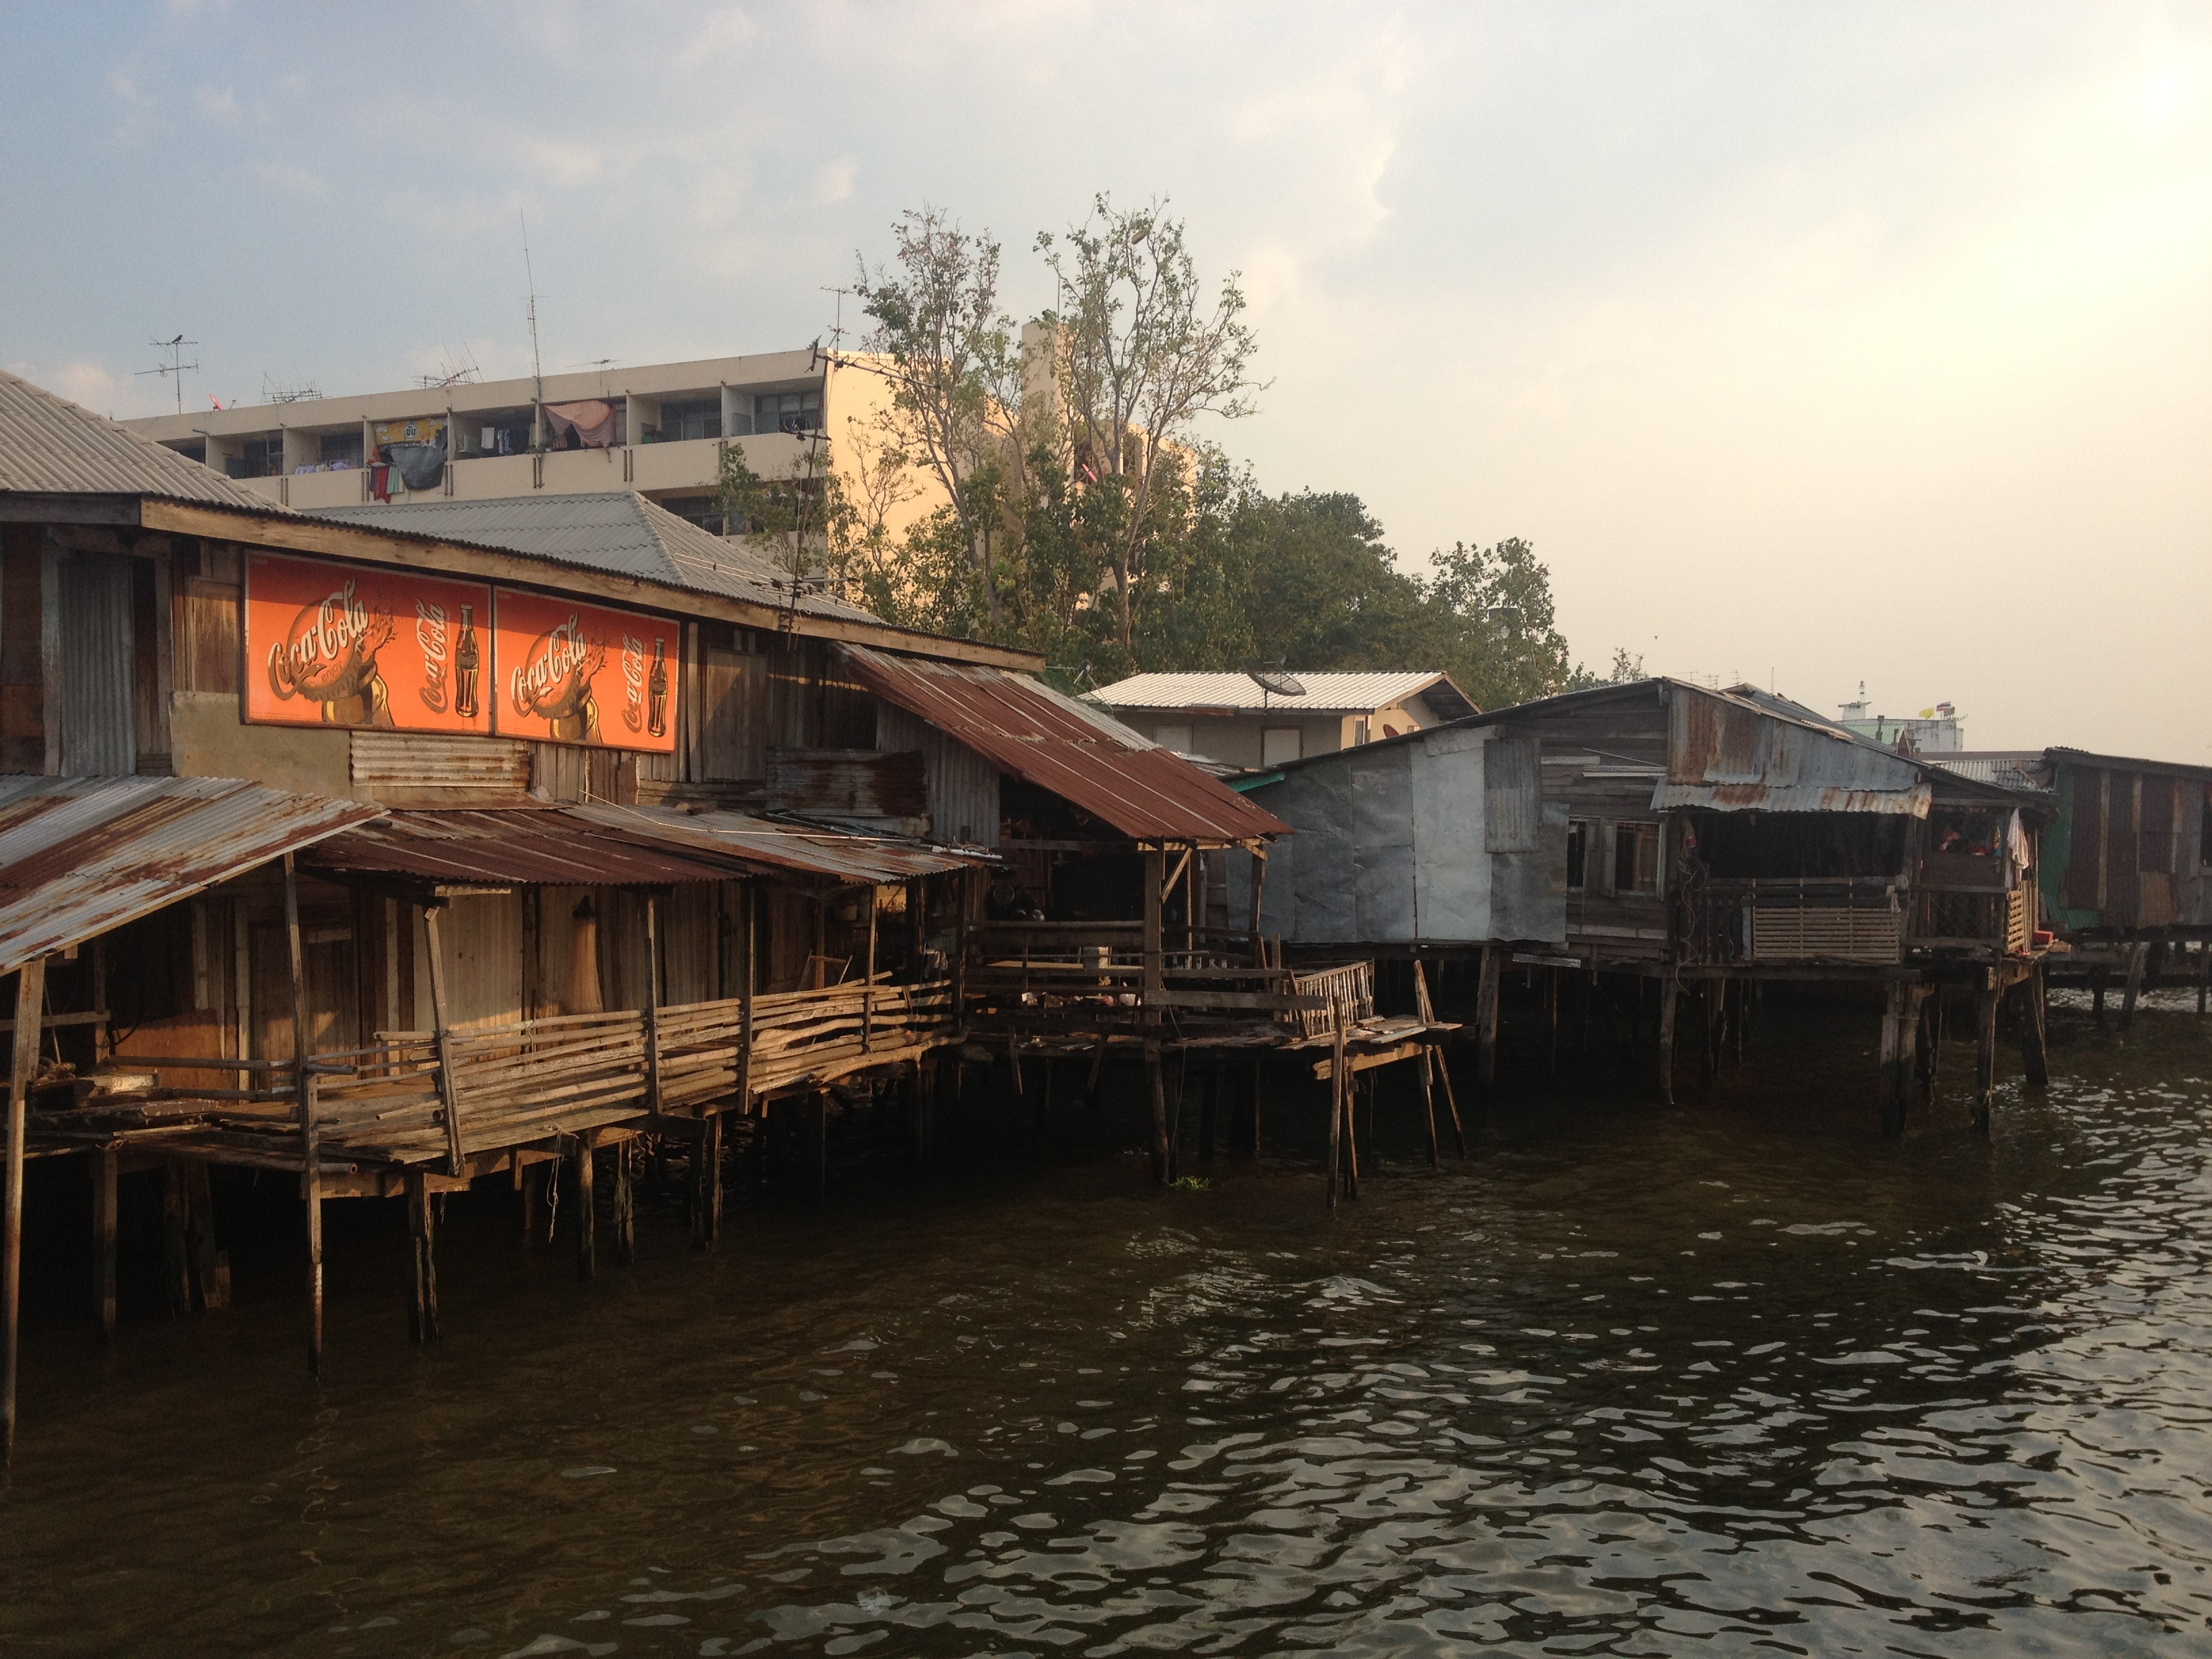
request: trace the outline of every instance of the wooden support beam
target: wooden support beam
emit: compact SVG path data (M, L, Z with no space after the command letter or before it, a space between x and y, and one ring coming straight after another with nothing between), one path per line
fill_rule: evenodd
M2138 939L2131 944L2128 958L2127 975L2118 1029L2124 1034L2130 1030L2143 980L2145 968L2150 947L2150 941Z
M657 934L657 896L648 891L645 896L643 920L647 976L647 998L643 1016L646 1050L647 1108L656 1116L663 1111L661 1038L659 1028L660 980Z
M324 1249L321 1185L314 1073L310 1064L304 952L299 912L297 876L294 854L287 851L282 860L285 918L291 988L293 1055L297 1095L297 1118L301 1137L303 1158L302 1194L307 1218L309 1310L308 1363L311 1376L319 1377L324 1334Z
M813 1120L813 1161L816 1176L815 1199L817 1206L826 1206L829 1176L829 1116L830 1096L827 1089L814 1091L815 1111Z
M2039 963L2025 980L2014 986L2010 994L2014 1000L2025 1079L2027 1086L2039 1090L2047 1087L2049 1080L2043 969Z
M1976 1076L1972 1112L1974 1128L1985 1134L1989 1132L1991 1121L1998 1009L2002 994L1991 982L1978 992L1976 1008Z
M1255 966L1267 966L1267 949L1261 933L1263 895L1267 871L1267 854L1263 845L1255 845L1251 852L1252 867L1249 891L1249 928L1251 937Z
M595 1150L593 1133L587 1129L575 1136L571 1160L573 1173L572 1183L576 1209L577 1270L580 1279L589 1280L596 1274Z
M1424 1048L1419 1068L1420 1086L1427 1138L1432 1169L1441 1168L1441 1151L1434 1097L1434 1083L1432 1071L1437 1050L1430 1047Z
M862 1054L867 1053L872 1046L872 1021L874 1000L874 985L878 950L878 889L871 884L863 889L866 915L865 959L862 1000L860 1043Z
M757 899L754 881L747 878L742 884L744 913L740 938L742 955L739 985L739 1048L737 1073L737 1104L740 1113L750 1110L754 1036L755 1000L757 991Z
M7 1109L4 1188L3 1241L0 1241L0 1324L4 1329L4 1358L0 1358L0 1469L10 1465L16 1427L20 1336L23 1180L28 1090L39 1060L46 969L44 957L26 964L18 973L15 1027Z
M112 1346L116 1335L118 1318L118 1211L120 1153L116 1148L107 1147L95 1151L88 1161L92 1180L95 1260L95 1295L102 1345Z
M1675 1035L1680 986L1680 975L1671 970L1660 981L1659 994L1657 1076L1662 1103L1670 1107L1674 1103L1674 1084Z
M622 1267L634 1266L635 1258L635 1180L637 1156L635 1140L626 1139L617 1143L611 1151L613 1180L611 1253L616 1264Z
M449 1175L462 1175L464 1155L453 1053L448 998L446 985L441 920L442 908L433 905L422 909L436 1061L436 1081L447 1134Z
M1910 1002L1906 981L1894 981L1887 984L1880 1039L1878 1091L1879 1108L1883 1133L1892 1139L1902 1137L1908 1103L1911 1051L1907 1024Z
M440 1335L434 1247L434 1200L421 1169L410 1168L404 1179L404 1201L406 1207L411 1269L409 1325L410 1340L419 1345L436 1340Z
M1224 1097L1224 1082L1226 1061L1225 1055L1217 1050L1211 1078L1205 1086L1206 1091L1201 1104L1200 1151L1200 1162L1210 1164L1214 1160L1216 1148L1217 1119L1220 1103Z
M1504 955L1499 945L1485 945L1482 949L1477 997L1477 1083L1484 1091L1496 1088L1499 994Z
M1345 1093L1349 1073L1344 1063L1345 1050L1341 1024L1334 1023L1332 1042L1329 1091L1328 1166L1327 1188L1327 1206L1333 1212L1338 1203L1343 1157L1342 1147Z
M205 1160L188 1160L181 1169L187 1221L187 1250L201 1309L216 1311L228 1305L229 1298L229 1268L227 1256L217 1247L214 1228L214 1211L210 1168Z
M718 1241L722 1206L721 1158L723 1125L720 1115L709 1115L702 1120L692 1157L692 1234L696 1247L708 1249Z
M1254 1163L1258 1164L1261 1155L1262 1101L1265 1068L1263 1057L1255 1055L1252 1063L1250 1113L1250 1151Z
M1160 1014L1155 1000L1164 989L1163 947L1163 904L1164 891L1164 853L1156 846L1143 852L1143 910L1141 939L1143 1006L1140 1016L1153 1104L1153 1170L1155 1181L1164 1182L1170 1179L1171 1156L1164 1081L1160 1073L1160 1045L1156 1033Z
M191 1310L189 1204L181 1162L166 1159L161 1166L162 1192L161 1231L162 1242L162 1284L168 1316L173 1319L187 1316Z

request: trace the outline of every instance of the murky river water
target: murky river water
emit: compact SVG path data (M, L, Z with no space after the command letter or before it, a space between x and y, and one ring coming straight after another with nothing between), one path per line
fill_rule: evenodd
M956 1184L741 1213L714 1256L694 1255L672 1218L647 1220L636 1266L579 1287L560 1252L520 1253L498 1198L456 1205L441 1244L446 1340L425 1354L404 1343L396 1227L337 1237L326 1380L305 1382L289 1295L187 1322L130 1325L112 1360L68 1330L33 1337L18 1470L0 1508L0 1640L10 1652L394 1654L1419 1654L1489 1644L1514 1653L2118 1654L2212 1650L2212 1036L2179 1012L2147 1018L2124 1048L2061 1017L2049 1093L2005 1088L1993 1144L1968 1132L1960 1089L1896 1148L1874 1135L1869 1059L1857 1037L1761 1062L1668 1112L1605 1090L1519 1103L1480 1121L1470 1163L1372 1176L1361 1203L1326 1221L1311 1168L1219 1160L1209 1191L1154 1193L1134 1159L1108 1154Z

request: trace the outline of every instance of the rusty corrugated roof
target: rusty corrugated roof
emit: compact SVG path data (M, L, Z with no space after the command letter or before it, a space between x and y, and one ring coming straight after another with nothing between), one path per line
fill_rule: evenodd
M311 862L327 869L380 873L447 885L652 884L718 880L741 872L732 860L691 857L677 848L599 828L562 806L402 810L318 846Z
M678 811L594 803L472 809L394 809L384 819L337 836L317 848L311 861L325 868L373 872L444 884L659 885L754 874L797 875L845 884L890 884L973 863L974 860L918 843L775 822L733 812L686 813Z
M270 511L274 505L243 489L219 472L13 374L0 371L0 492L149 495Z
M1698 807L1717 810L1927 814L1932 793L1922 763L1864 741L1778 700L1675 684L1668 690L1669 741L1667 778L1654 790L1654 810Z
M843 653L868 689L933 725L1000 767L1055 795L1136 840L1225 844L1289 833L1289 827L1215 778L1105 715L1030 678L987 667L896 656L863 647L847 646Z
M289 793L241 781L214 778L84 778L0 777L0 973L116 928L274 857L308 846L380 815L375 805Z
M921 842L769 819L732 811L689 812L668 809L594 804L568 809L585 820L627 834L648 835L684 848L722 857L738 857L751 864L852 884L895 884L913 878L995 862L994 859L954 851Z

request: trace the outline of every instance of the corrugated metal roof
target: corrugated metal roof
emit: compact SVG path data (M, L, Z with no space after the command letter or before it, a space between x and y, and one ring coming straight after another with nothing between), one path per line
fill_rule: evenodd
M368 503L313 509L307 516L505 549L572 564L780 607L794 604L789 578L758 554L708 532L631 490L568 495L556 494L489 499ZM804 614L877 623L874 615L823 593L801 590L794 607Z
M383 819L334 837L316 848L310 862L327 869L380 873L444 884L654 884L720 879L737 872L727 860L704 860L635 838L600 831L557 806L393 811Z
M1653 811L1694 807L1722 811L1761 811L1784 812L1846 812L1926 817L1933 797L1930 787L1923 783L1902 790L1859 790L1816 785L1802 786L1746 783L1692 784L1661 783L1654 792Z
M1305 690L1304 696L1291 696L1266 692L1250 675L1240 672L1154 672L1134 675L1091 694L1115 709L1182 710L1206 708L1362 714L1401 704L1407 698L1439 688L1431 702L1441 718L1455 719L1480 711L1444 673L1433 671L1376 672L1291 672Z
M1030 678L991 668L896 656L860 647L842 647L859 678L878 695L926 720L1000 768L1050 792L1133 839L1219 843L1248 841L1288 833L1288 826L1216 779L1112 719Z
M0 491L149 495L277 512L284 511L201 464L12 374L0 371Z
M301 849L377 816L382 809L370 804L289 793L242 781L212 778L13 778L0 779L0 974L11 973L26 963L110 931L288 851Z
M1927 813L1930 792L1921 765L1782 704L1707 689L1676 684L1670 690L1668 776L1654 791L1654 808L1698 806L1721 810Z
M1928 754L1922 758L1944 770L1972 781L2024 792L2048 793L2046 755L2042 750L2026 751L1953 751Z
M994 859L904 839L774 820L731 811L688 812L663 808L629 807L595 804L568 810L592 823L774 868L819 876L844 883L893 884L912 878L996 862Z
M762 873L820 878L843 884L901 882L912 876L961 867L972 860L919 844L718 812L693 815L672 810L592 804L471 809L392 810L384 819L337 836L316 848L311 861L325 868L375 872L447 884L664 884Z

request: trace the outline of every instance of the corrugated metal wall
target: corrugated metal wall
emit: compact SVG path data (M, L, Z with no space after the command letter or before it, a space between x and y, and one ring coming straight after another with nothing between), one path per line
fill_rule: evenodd
M137 772L137 743L134 689L133 589L130 559L125 555L89 552L53 553L56 674L58 693L58 772L68 776L129 776Z
M879 702L876 712L875 746L878 751L920 751L924 758L931 836L939 841L995 845L999 839L1000 818L1000 773L988 761L908 711Z

